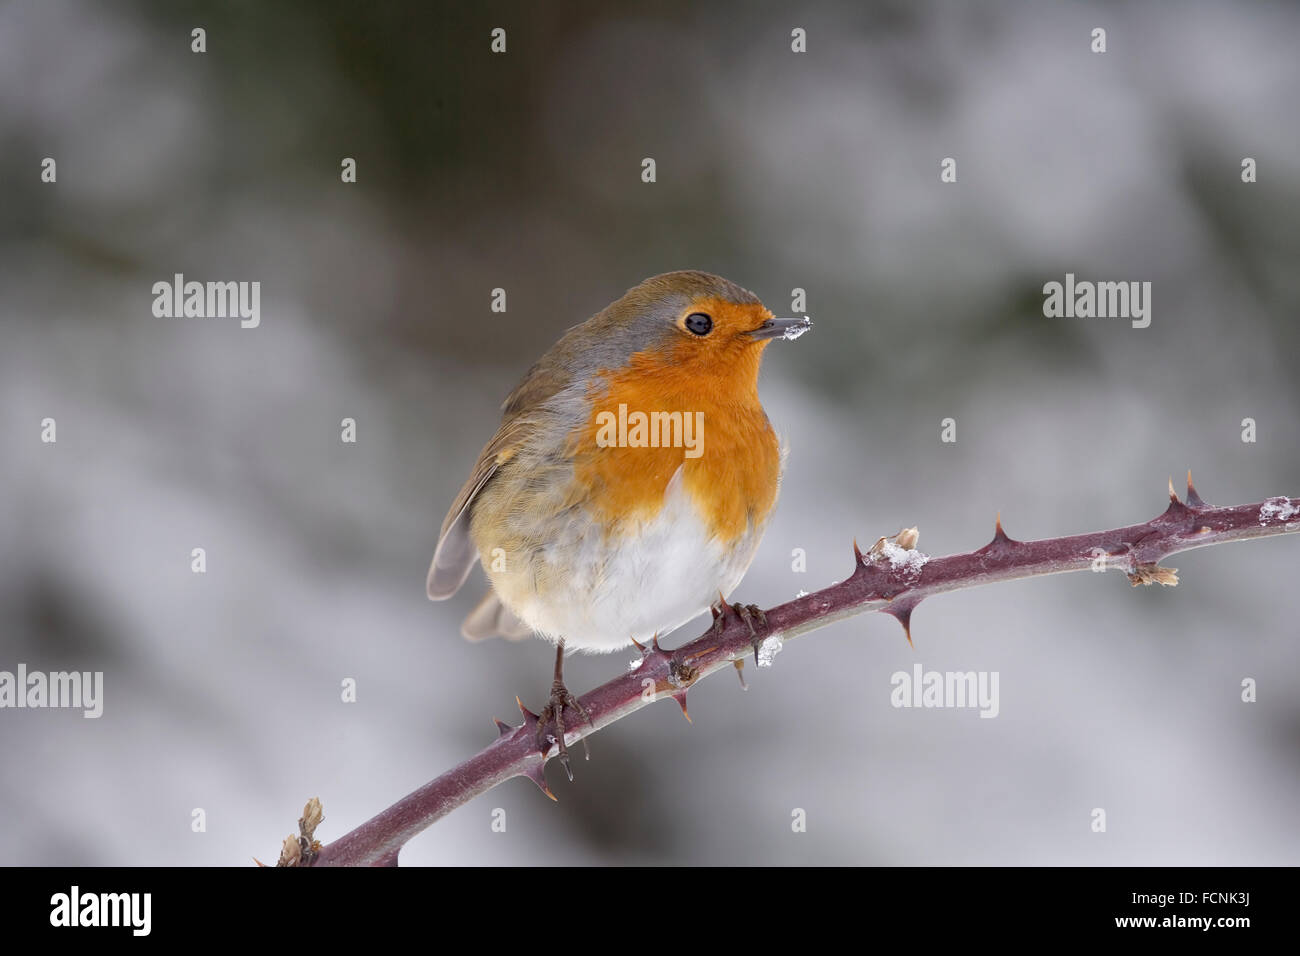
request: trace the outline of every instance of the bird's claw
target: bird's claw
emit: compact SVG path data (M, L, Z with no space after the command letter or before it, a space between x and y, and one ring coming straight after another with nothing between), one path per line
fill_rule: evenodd
M537 735L537 747L544 756L549 749L547 729L553 723L555 727L554 741L559 747L558 757L569 780L573 780L565 738L566 732L564 718L564 709L573 709L586 723L591 724L590 715L577 698L567 688L562 681L557 680L553 683L549 700L539 716ZM586 760L591 758L585 737L583 743Z
M756 620L761 628L767 629L767 618L764 610L755 604L729 604L724 600L720 600L720 604L712 609L714 615L713 630L719 634L726 628L728 614L733 614L745 623L749 629L756 667L759 660L759 649L762 643L755 626Z

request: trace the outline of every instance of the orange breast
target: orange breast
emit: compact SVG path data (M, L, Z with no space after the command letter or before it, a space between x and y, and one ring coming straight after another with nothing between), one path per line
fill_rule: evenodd
M635 354L625 368L603 374L591 391L591 414L587 423L570 436L577 488L588 509L614 534L635 534L641 522L653 518L663 505L665 489L680 466L684 485L712 534L726 545L738 540L751 525L764 523L775 502L780 472L778 440L759 402L756 385L763 343L747 343L705 365L664 349Z

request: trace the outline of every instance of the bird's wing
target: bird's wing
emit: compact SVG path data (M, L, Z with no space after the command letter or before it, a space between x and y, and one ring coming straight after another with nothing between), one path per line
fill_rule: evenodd
M454 595L464 583L479 555L470 535L470 506L477 495L488 483L501 465L513 454L513 446L522 431L516 420L505 424L482 450L469 478L461 489L444 519L438 543L429 570L427 580L427 595L432 600L442 600Z
M503 403L505 418L497 433L481 452L469 478L459 492L444 520L438 543L427 577L427 595L432 600L443 600L455 594L464 583L479 555L469 533L472 503L500 467L504 467L536 420L529 412L559 392L570 378L570 358L573 351L563 339L534 365Z

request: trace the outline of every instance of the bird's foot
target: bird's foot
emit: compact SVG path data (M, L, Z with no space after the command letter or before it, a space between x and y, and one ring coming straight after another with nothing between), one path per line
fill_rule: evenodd
M565 740L566 731L564 713L567 708L581 717L584 722L591 724L590 715L577 698L567 689L562 680L558 679L553 682L549 700L539 716L537 735L537 746L544 756L550 748L550 742L554 741L559 747L558 756L569 780L573 781L573 774L569 762L569 756ZM591 758L585 737L583 743L586 760ZM548 730L554 724L554 733L549 735Z
M720 597L719 603L711 608L714 617L712 629L719 634L727 627L728 618L734 615L748 625L756 666L759 659L759 651L762 641L755 626L755 620L761 628L767 628L767 618L763 609L753 604L739 604L731 605Z

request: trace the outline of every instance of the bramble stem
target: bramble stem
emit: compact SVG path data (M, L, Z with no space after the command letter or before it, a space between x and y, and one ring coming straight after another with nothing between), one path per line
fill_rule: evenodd
M1196 493L1189 478L1187 503L1179 501L1171 486L1169 509L1148 522L1114 530L1027 542L1012 541L998 525L994 540L980 550L933 559L907 546L915 542L915 529L878 542L864 557L857 550L856 569L846 580L768 610L758 658L767 665L785 640L856 614L880 609L895 615L907 629L912 609L924 598L954 590L1039 575L1085 570L1122 569L1134 584L1177 584L1175 572L1158 564L1164 557L1191 549L1271 535L1300 532L1300 498L1274 498L1255 504L1221 507L1207 506ZM542 768L555 752L553 745L545 757L536 749L537 716L520 705L524 723L513 728L498 722L502 736L482 751L407 796L319 851L311 865L395 865L400 847L443 816L512 776L529 776L551 799ZM754 654L750 626L734 612L692 642L668 653L656 645L644 651L640 665L579 698L592 720L580 723L564 735L569 745L665 696L674 696L685 711L686 689L700 679ZM652 681L653 697L642 695Z

